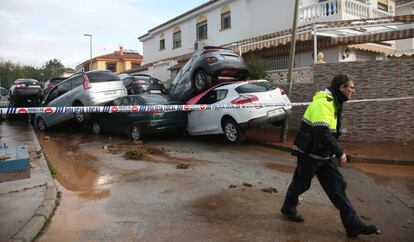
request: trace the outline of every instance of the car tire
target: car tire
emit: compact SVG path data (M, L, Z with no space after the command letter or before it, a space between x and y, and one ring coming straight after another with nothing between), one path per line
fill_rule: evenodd
M45 122L42 118L38 118L36 121L36 126L39 131L43 132L47 131L47 126Z
M232 118L228 118L224 120L222 124L222 128L224 133L224 135L227 141L233 144L239 143L243 141L245 137L244 131L240 128L239 124L233 119Z
M199 93L205 90L210 87L211 87L212 83L212 77L205 72L204 70L200 69L194 73L192 82L193 88L197 93Z
M93 134L97 135L101 133L102 132L101 127L99 124L100 123L94 122L93 122L91 126L91 130Z
M131 140L134 141L142 140L142 131L139 125L135 123L131 124L128 130L128 135Z
M86 113L82 113L76 112L74 114L75 121L80 124L84 124L88 122L90 118L90 114ZM77 103L73 106L85 106L81 103Z

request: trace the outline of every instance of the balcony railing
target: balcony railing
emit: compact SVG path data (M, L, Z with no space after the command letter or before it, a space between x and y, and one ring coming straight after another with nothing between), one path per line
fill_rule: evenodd
M377 9L374 7L358 1L356 0L329 0L327 1L321 2L307 6L301 8L299 13L301 24L307 24L315 22L326 21L332 21L353 19L362 18L367 18L388 17L394 14Z

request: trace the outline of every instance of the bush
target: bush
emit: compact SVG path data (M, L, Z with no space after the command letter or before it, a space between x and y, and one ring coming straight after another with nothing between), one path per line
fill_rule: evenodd
M245 58L245 61L249 68L250 72L250 77L253 79L263 79L266 75L266 70L265 66L264 61L261 57L253 55L250 55Z

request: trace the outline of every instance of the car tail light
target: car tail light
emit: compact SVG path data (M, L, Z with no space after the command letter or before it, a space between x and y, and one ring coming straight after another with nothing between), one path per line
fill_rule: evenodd
M19 84L16 84L16 88L24 88L27 86L23 83Z
M86 74L85 72L82 77L83 77L83 86L84 90L87 90L92 88L91 84L87 75Z
M237 73L238 72L237 70L229 69L224 69L226 70L222 70L220 74L220 75L227 76L231 76Z
M286 95L286 94L285 90L280 88L281 95Z
M216 49L209 49L204 51L200 54L202 55L210 53L220 51Z
M250 103L256 101L258 101L259 100L257 96L251 95L240 95L239 97L232 101L230 102L233 104L243 104Z
M213 63L219 60L216 59L218 58L213 57L209 57L206 59L208 63Z

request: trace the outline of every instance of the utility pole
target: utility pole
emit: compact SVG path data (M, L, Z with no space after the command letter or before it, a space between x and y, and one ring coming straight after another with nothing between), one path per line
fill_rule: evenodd
M295 0L294 16L293 20L292 35L291 39L290 52L289 63L287 80L288 82L288 87L287 94L290 100L291 95L292 83L293 83L292 78L292 74L295 61L296 38L296 36L297 23L299 4L299 0ZM283 144L286 140L286 139L288 128L289 117L287 116L282 126L281 137L281 141Z
M90 34L85 34L83 35L89 37L90 41L90 52L89 67L89 71L93 70L92 69L92 35Z

